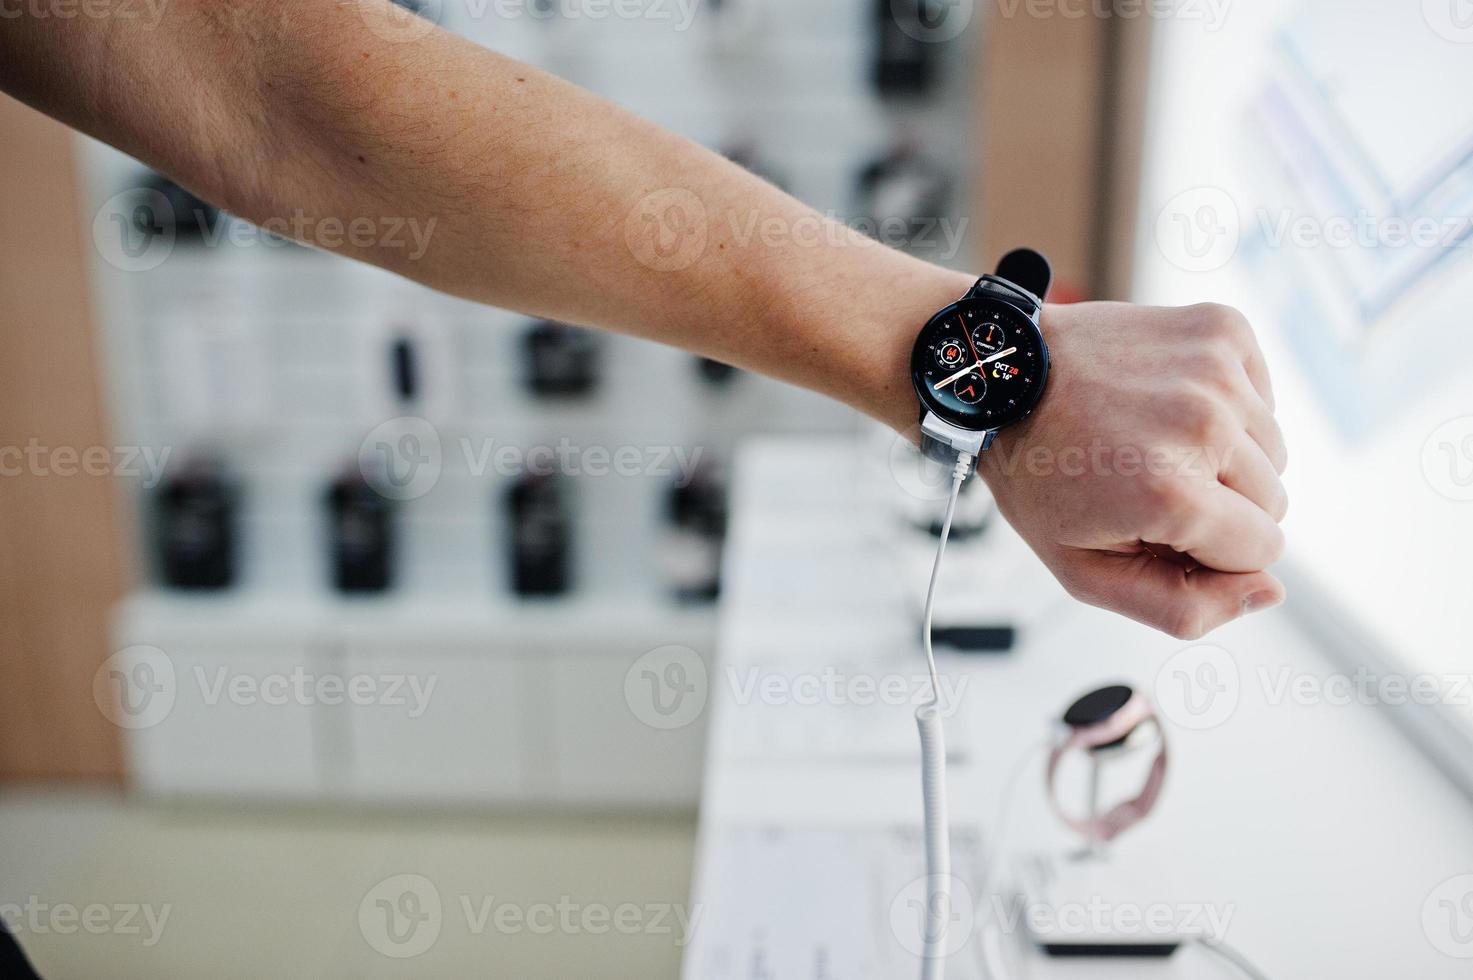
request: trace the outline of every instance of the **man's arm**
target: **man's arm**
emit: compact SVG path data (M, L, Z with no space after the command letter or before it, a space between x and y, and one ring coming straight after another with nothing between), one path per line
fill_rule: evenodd
M0 42L0 80L17 97L152 164L204 198L259 224L288 222L311 237L320 218L411 218L434 223L426 252L412 259L406 249L343 243L338 250L464 298L666 342L830 394L900 427L911 422L906 328L966 290L969 280L868 241L711 152L564 81L437 29L400 41L385 16L409 17L383 0L171 0L156 28L137 21L20 21Z
M23 15L0 26L0 88L140 159L233 213L313 242L321 219L412 219L434 228L422 253L386 243L334 241L334 249L464 298L661 341L825 393L903 431L918 421L907 365L914 333L932 312L963 294L973 281L861 238L722 158L561 80L439 30L403 31L388 0L170 0L157 19L118 16L59 19ZM1283 588L1263 569L1279 554L1283 458L1260 354L1241 318L1217 308L1180 311L1092 305L1048 308L1043 325L1056 361L1050 389L1034 418L998 441L1017 466L994 450L982 470L1007 517L1075 595L1184 636L1199 634L1257 604L1279 601ZM1059 454L1103 438L1138 450L1214 445L1239 462L1186 473L1045 474L1018 450L1040 448ZM1177 552L1195 557L1202 569L1152 556ZM1143 365L1164 372L1141 384Z

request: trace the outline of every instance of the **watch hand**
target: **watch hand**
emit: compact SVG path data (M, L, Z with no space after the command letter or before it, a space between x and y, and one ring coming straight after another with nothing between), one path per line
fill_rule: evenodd
M968 344L972 352L973 356L980 360L981 356L979 351L977 351L975 344L971 335L971 331L966 325L965 321L959 315L958 323L962 333Z
M935 384L934 389L939 390L952 383L981 366L984 362L979 360L976 364L965 367L951 376Z
M987 364L1017 352L1017 347L1010 347L978 361L974 364L966 367L937 383L933 386L935 390L939 390L952 383L969 373Z

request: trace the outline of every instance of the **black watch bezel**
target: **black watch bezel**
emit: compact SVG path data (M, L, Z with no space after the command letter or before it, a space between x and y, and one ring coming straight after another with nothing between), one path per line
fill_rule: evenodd
M1050 351L1037 321L1040 310L1010 301L995 293L971 293L936 312L918 332L912 350L910 368L912 385L922 406L921 418L929 411L950 424L968 431L981 432L999 430L1023 421L1036 409L1047 387L1050 364ZM991 311L1001 307L1016 315L1033 331L1041 354L1037 383L1031 399L1017 407L1015 416L985 427L979 427L976 420L951 408L934 397L925 381L924 372L929 350L923 342L938 321L972 310L979 313Z

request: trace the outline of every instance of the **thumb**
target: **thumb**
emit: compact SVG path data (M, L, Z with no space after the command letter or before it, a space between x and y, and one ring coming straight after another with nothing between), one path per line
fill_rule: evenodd
M1195 639L1247 613L1276 606L1285 599L1284 585L1267 571L1240 573L1222 572L1200 566L1189 566L1145 552L1129 555L1093 551L1072 553L1059 577L1070 593L1080 600L1116 612L1181 639Z

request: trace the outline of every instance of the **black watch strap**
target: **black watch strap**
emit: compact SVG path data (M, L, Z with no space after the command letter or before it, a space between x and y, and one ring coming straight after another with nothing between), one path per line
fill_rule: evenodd
M1022 248L1011 251L1002 257L998 265L996 275L1027 290L1041 302L1045 300L1050 287L1052 276L1050 263L1043 255L1033 249Z
M992 293L1015 302L1021 302L1036 310L1042 306L1051 284L1051 266L1045 257L1033 249L1021 248L1007 253L999 262L996 273L983 276L968 294Z

